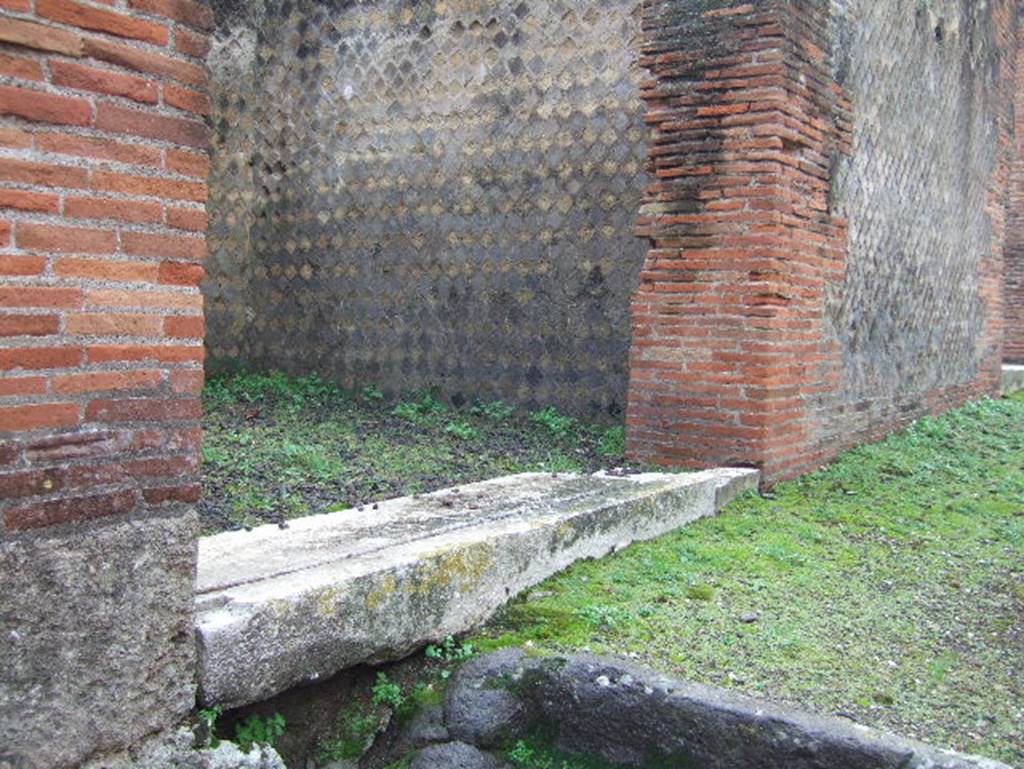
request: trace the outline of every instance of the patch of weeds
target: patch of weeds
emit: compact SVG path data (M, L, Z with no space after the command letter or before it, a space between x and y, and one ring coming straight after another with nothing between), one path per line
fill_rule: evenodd
M228 462L230 458L229 453L224 449L215 445L204 444L202 448L202 461L207 464L224 464Z
M452 636L448 636L439 644L432 644L427 646L424 653L427 658L448 662L461 661L471 658L476 652L473 644L462 644Z
M515 406L508 404L501 400L497 400L492 402L484 404L477 404L472 407L470 411L472 415L486 419L496 423L501 423L506 421L514 414L516 410Z
M319 741L316 752L317 763L322 765L337 761L356 759L363 755L373 738L380 731L381 721L379 715L353 710L342 712L338 719L339 733L335 738Z
M362 388L361 395L364 400L371 402L379 402L384 400L385 396L384 392L378 388L372 385L367 385Z
M343 472L343 467L335 460L327 456L316 446L285 442L282 446L282 450L285 460L285 466L303 475L308 475L321 480L327 480Z
M548 472L565 473L572 473L581 472L583 467L579 460L561 452L552 452L547 455L547 459L543 464L541 469Z
M284 717L277 713L264 717L253 715L235 726L235 741L244 753L250 753L255 745L263 745L274 747L278 738L284 734L287 725Z
M552 430L515 411L510 404L496 401L462 411L449 408L433 392L419 393L404 404L383 407L384 393L368 387L356 398L319 378L243 372L209 378L205 394L203 470L204 495L199 504L204 533L272 523L299 516L363 506L391 498L426 492L509 474L528 472L595 472L618 460L599 451L606 428L580 424L566 433L566 420L550 409L545 420L570 438L562 440Z
M535 736L525 740L518 740L505 753L506 758L516 767L523 769L622 769L621 765L611 764L594 757L571 755L554 748L547 740Z
M691 600L707 602L713 600L715 593L714 588L709 585L703 584L689 586L686 591L686 597Z
M404 724L411 720L416 714L426 707L443 704L444 694L443 685L437 686L429 682L421 681L416 683L409 695L403 697L401 705L393 709L400 725ZM447 681L449 677L440 676L442 682Z
M600 438L597 450L600 455L606 457L621 457L625 455L626 445L626 437L625 428L621 426L616 426L604 430Z
M530 414L530 421L545 428L551 434L561 440L569 440L575 437L578 424L575 418L562 414L556 407L552 406Z
M480 436L480 431L468 423L460 421L456 421L450 423L445 426L444 431L446 434L451 435L461 440L477 440Z
M197 714L198 719L203 732L203 743L208 747L215 750L220 744L220 740L217 736L217 727L218 721L223 713L223 708L217 704L209 708L200 709Z
M380 671L372 688L372 700L375 704L385 706L395 710L401 709L406 700L401 685L390 680L386 673Z
M632 613L622 607L612 606L594 605L581 608L577 614L596 628L603 630L611 630L632 619Z
M238 396L231 384L231 380L225 377L209 378L203 389L203 402L206 410L216 410L228 407L237 403Z
M428 391L423 391L416 400L400 403L393 409L393 415L418 425L428 424L447 411L447 407L432 393Z

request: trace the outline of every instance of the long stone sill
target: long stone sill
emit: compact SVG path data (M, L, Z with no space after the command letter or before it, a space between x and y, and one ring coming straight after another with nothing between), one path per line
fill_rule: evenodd
M754 470L718 469L683 475L654 473L619 477L606 475L528 474L505 477L425 495L395 499L372 507L298 519L283 531L274 525L204 538L200 541L196 606L201 702L233 707L260 701L294 686L328 676L355 664L401 658L423 645L476 627L514 596L580 559L604 556L635 541L651 539L716 512L739 493L756 487L760 476Z

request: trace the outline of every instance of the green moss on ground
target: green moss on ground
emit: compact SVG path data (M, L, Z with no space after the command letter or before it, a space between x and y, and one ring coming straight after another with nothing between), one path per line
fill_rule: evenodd
M857 720L876 727L1024 767L1024 396L970 405L946 416L926 419L885 442L850 451L826 470L778 487L771 496L747 495L721 514L650 543L637 544L607 559L577 564L512 604L472 641L481 650L526 643L541 651L579 650L628 655L682 677Z
M317 377L292 378L279 373L263 374L243 373L211 378L204 392L203 498L199 509L205 533L290 519L508 474L533 471L591 471L621 464L625 438L621 425L584 424L551 408L531 413L497 401L456 409L429 393L417 393L400 402L390 402L372 387L357 393L346 392Z

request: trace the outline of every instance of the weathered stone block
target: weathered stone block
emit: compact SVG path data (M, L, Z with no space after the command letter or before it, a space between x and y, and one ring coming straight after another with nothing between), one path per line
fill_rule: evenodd
M757 485L756 471L725 469L685 475L653 474L625 477L530 474L502 478L413 498L395 499L363 512L351 510L294 521L286 531L273 526L203 538L200 544L197 612L202 700L233 706L259 701L297 684L327 676L354 664L400 658L421 646L478 625L512 597L583 557L601 557L634 541L657 537L699 517L712 515L735 494Z
M128 521L120 520L19 536L0 543L0 720L4 737L0 740L0 766L16 769L59 769L74 766L87 757L120 750L179 721L195 703L195 651L192 611L197 523L193 512Z

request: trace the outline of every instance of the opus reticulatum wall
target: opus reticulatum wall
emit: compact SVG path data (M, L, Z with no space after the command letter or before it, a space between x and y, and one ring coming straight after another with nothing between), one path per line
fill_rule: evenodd
M210 274L205 284L211 363L321 372L349 387L373 383L391 394L436 386L456 403L501 398L535 406L553 404L583 414L621 413L626 402L630 301L646 247L633 233L645 178L647 151L637 63L639 16L636 0L601 2L538 0L337 3L301 2L217 3L219 30L212 57L215 121Z

